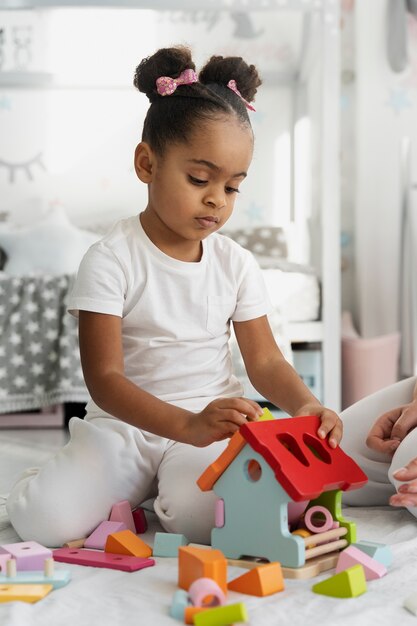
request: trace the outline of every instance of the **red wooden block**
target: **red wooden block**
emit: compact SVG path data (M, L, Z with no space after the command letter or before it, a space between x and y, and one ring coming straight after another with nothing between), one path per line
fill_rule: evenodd
M91 550L64 548L53 550L53 557L55 561L70 563L81 565L106 568L131 572L155 565L155 561L153 559L114 554Z
M316 416L299 416L291 418L248 423L241 426L239 431L254 450L260 453L274 471L278 481L294 501L314 499L324 492L337 489L348 490L362 487L367 481L367 477L353 459L343 452L341 448L331 448L327 438L323 440L318 437L317 433L321 420Z
M146 532L148 525L144 510L142 508L138 508L131 512L133 513L132 514L137 535Z

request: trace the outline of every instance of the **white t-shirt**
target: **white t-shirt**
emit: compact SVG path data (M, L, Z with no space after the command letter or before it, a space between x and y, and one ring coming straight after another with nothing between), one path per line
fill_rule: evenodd
M92 246L84 256L69 300L68 309L74 315L83 310L121 316L125 375L141 388L163 400L192 411L200 411L214 398L240 396L244 391L233 373L228 341L230 336L230 321L247 321L267 314L271 308L261 272L251 253L227 237L216 233L203 240L203 253L200 262L184 262L168 256L152 243L142 228L138 215L119 221L104 238ZM91 400L86 409L93 412L99 409Z

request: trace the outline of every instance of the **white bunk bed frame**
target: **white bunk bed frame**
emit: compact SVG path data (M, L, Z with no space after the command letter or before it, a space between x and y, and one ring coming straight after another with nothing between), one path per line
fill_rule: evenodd
M304 24L312 11L319 16L321 31L320 62L321 68L321 83L320 123L321 131L319 151L320 171L319 197L320 215L320 259L318 267L322 288L322 312L320 321L290 324L290 339L292 343L317 342L321 343L323 366L323 401L328 406L339 412L341 403L341 388L340 325L341 313L340 240L339 129L339 99L340 45L339 24L340 10L338 0L151 0L23 0L3 0L2 9L24 9L72 6L95 7L142 8L177 10L263 10L291 10L303 12ZM32 77L26 73L4 72L0 79L0 84L27 87L28 83L34 80L38 86L42 85L42 76ZM300 75L292 78L300 81L308 68L308 52L303 49ZM289 81L286 74L281 80ZM44 77L48 85L50 77Z

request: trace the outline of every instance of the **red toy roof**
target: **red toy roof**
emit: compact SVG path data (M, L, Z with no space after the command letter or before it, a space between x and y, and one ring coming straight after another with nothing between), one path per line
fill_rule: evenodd
M300 416L292 418L253 422L242 425L239 432L255 451L262 455L273 470L278 481L294 501L314 499L324 492L337 489L349 490L361 487L367 482L367 477L354 460L339 447L332 449L326 439L320 439L317 434L321 420L316 416Z

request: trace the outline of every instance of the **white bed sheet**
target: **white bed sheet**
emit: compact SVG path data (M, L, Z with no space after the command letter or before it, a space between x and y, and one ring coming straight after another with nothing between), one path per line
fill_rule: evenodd
M292 271L285 271L281 269L261 269L272 304L275 308L280 310L282 314L288 322L299 322L314 321L320 318L320 283L317 275L312 272Z
M417 521L406 511L383 507L367 508L348 508L344 510L345 517L357 523L358 538L390 544L393 554L393 563L385 577L368 583L368 591L362 596L351 599L334 599L314 594L311 590L312 583L330 576L330 572L306 581L286 580L285 591L265 598L258 598L230 592L227 603L243 601L246 605L252 626L366 626L370 624L403 626L417 624L417 619L402 606L404 599L417 591ZM1 626L173 626L180 623L169 616L170 601L177 586L177 558L156 558L156 566L132 573L57 563L57 569L71 569L72 581L64 588L54 591L41 601L33 605L20 602L0 604L0 622ZM0 511L0 545L20 540L8 522L3 505ZM150 528L142 537L151 544L155 530L161 530L155 519L151 519ZM229 567L229 579L246 570Z

